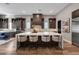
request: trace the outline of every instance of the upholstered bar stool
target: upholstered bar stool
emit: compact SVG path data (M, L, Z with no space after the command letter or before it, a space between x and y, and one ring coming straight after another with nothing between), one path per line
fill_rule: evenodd
M56 42L58 42L59 36L57 35L52 35L52 40Z
M41 38L42 42L42 45L47 46L50 41L50 36L48 35L42 35L42 40Z
M37 47L38 36L36 35L30 35L29 38L29 42L30 40L31 47Z
M59 35L52 35L52 41L56 43L59 43ZM51 44L57 45L59 44L55 44L53 43Z
M24 46L25 47L26 46L27 36L25 35L19 35L18 41L20 46ZM21 45L21 43L22 43L22 44Z

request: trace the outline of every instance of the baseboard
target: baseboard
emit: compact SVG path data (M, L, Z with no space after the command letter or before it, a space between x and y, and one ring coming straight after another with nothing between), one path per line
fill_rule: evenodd
M72 44L78 47L79 47L79 44L72 42Z
M68 40L64 39L64 41L69 43L72 44L72 42Z

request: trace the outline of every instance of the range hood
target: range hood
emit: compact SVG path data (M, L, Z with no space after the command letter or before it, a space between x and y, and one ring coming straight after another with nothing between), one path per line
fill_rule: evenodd
M37 14L33 14L33 25L41 25L42 20L43 18L43 14L39 13L35 13Z

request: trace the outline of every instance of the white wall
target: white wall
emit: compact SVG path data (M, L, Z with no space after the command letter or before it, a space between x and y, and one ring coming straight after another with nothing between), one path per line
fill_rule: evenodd
M71 29L72 25L71 27L72 21L71 23L72 19L72 12L77 9L79 9L79 3L74 3L76 4L72 4L65 8L64 7L64 11L63 9L57 16L56 14L57 21L60 20L67 20L65 19L70 18L70 33L63 33L62 31L63 39L64 39L69 42L72 43L72 34ZM61 27L62 27L62 26L61 25ZM62 30L62 29L61 28L61 30Z

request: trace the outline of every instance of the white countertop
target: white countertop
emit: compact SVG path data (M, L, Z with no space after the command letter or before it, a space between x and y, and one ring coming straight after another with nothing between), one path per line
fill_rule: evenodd
M0 32L17 32L14 30L1 30Z
M15 35L60 35L62 34L51 32L41 32L35 33L27 32L23 32L25 33L20 33Z

